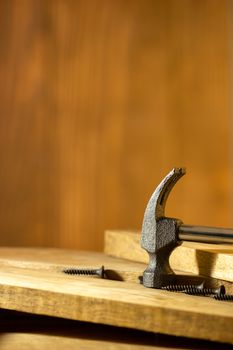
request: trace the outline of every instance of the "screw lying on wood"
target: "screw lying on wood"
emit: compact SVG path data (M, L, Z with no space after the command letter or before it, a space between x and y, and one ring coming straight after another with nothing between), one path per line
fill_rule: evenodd
M199 284L201 285L185 285L173 284L162 286L161 289L173 292L182 292L190 294L197 294L202 293L203 287L203 283Z
M233 301L233 295L225 294L222 294L218 295L213 295L213 297L215 300L228 301Z
M219 286L221 287L215 288L204 288L204 282L203 282L199 285L175 285L171 284L171 285L162 286L161 289L170 291L175 292L181 292L192 295L207 296L212 295L217 296L221 296L225 295L225 289L224 285Z
M203 288L203 294L206 295L222 296L225 295L225 289L224 285L221 285L217 288Z
M79 275L100 276L98 277L103 278L105 277L105 273L104 266L99 267L101 268L95 269L71 268L63 270L64 273L71 275Z

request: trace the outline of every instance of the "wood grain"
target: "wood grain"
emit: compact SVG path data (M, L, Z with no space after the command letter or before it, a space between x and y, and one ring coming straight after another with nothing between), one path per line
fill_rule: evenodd
M115 258L99 252L90 252L66 250L51 248L44 249L38 248L8 248L0 247L0 267L5 268L15 268L31 270L44 271L63 275L63 270L70 268L98 268L104 265L107 277L111 279L138 283L138 276L142 273L145 268L145 264L134 262L128 263L125 259ZM67 275L66 278L72 278L72 276Z
M229 0L166 0L91 0L49 0L0 0L0 38L1 44L0 67L0 91L1 95L0 112L0 228L2 245L45 246L99 250L103 245L103 233L106 228L140 228L146 203L155 186L173 166L187 166L188 174L183 183L178 186L168 204L168 212L171 216L180 217L186 224L233 226L230 193L231 173L229 135L229 44Z
M0 307L4 309L20 311L37 314L90 322L131 328L160 333L233 343L232 329L233 325L233 304L228 302L220 302L210 298L193 296L146 288L138 283L86 277L82 276L68 276L64 274L44 269L21 268L9 265L0 266ZM125 262L125 268L129 269L130 265L134 266L135 263ZM86 260L92 257L92 253L86 253ZM78 265L79 255L76 251L76 262ZM81 255L80 263L84 259ZM54 264L57 258L54 256Z
M145 350L150 349L159 350L166 349L171 350L175 348L183 350L190 350L199 348L207 350L219 349L220 344L201 340L162 335L163 334L155 334L136 330L88 323L35 315L31 315L19 312L14 312L7 310L0 310L0 317L1 328L0 337L0 346L2 350L14 350L19 347L22 350L30 350L54 348L59 349L87 349L130 350L133 348L137 350ZM231 344L224 344L224 350L232 349Z
M39 349L43 350L50 348L55 348L58 350L68 349L71 350L77 350L77 348L81 348L83 350L102 349L111 350L119 349L124 350L129 350L133 348L137 350L144 350L157 349L161 350L160 346L136 344L133 343L133 341L130 343L113 342L105 339L101 340L93 340L91 334L88 339L84 339L80 334L80 338L75 334L66 334L62 336L58 335L39 334L31 333L18 333L16 332L12 333L8 333L4 333L0 338L0 345L2 350L13 350L20 346L21 350ZM166 349L170 349L167 346Z
M232 245L221 245L190 242L183 242L181 246L177 247L172 253L169 260L171 267L175 270L211 277L226 281L233 282L233 270L230 268L233 264L233 249ZM113 230L105 232L105 245L104 252L108 255L148 264L149 259L146 251L141 248L140 243L141 234L139 232L131 231L125 231Z
M116 257L97 252L93 252L75 251L51 248L44 249L34 248L8 248L0 247L0 266L2 269L11 267L15 268L31 270L44 271L54 273L61 275L64 269L75 268L98 268L104 264L105 274L108 279L130 282L138 283L139 279L146 267L147 263L125 260L130 257L125 254L125 258L120 258L120 254ZM226 279L222 279L227 275L226 271L225 273L218 273L219 277L212 281L209 280L210 283L216 286L223 283L228 294L233 294L233 284L230 278ZM173 269L177 275L189 276L185 279L195 278L198 274L194 267L189 264L182 270ZM188 252L192 254L193 250L189 249ZM181 256L183 260L183 255L181 250ZM205 276L205 278L211 274L203 275ZM67 278L72 277L67 274ZM111 254L114 255L113 249ZM190 259L188 259L188 263L190 263Z

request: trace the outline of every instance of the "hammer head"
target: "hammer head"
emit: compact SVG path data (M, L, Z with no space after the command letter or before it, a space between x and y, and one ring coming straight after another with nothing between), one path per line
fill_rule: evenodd
M156 189L152 195L147 205L144 216L142 228L141 245L149 254L149 263L147 268L144 272L142 281L144 286L154 288L161 288L166 275L172 273L169 263L169 257L173 249L179 244L178 235L178 228L181 223L179 220L165 217L165 205L170 192L176 183L185 173L185 168L174 168L163 180Z

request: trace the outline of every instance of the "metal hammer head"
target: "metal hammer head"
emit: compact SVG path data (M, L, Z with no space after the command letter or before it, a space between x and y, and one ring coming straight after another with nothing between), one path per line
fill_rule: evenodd
M170 192L176 183L185 173L185 168L174 168L163 180L156 189L152 195L147 205L144 216L142 228L141 246L149 253L149 264L147 268L144 272L142 281L144 286L154 288L161 288L165 277L165 275L172 273L169 263L169 257L173 249L179 244L178 237L178 228L181 223L179 220L165 217L165 205Z

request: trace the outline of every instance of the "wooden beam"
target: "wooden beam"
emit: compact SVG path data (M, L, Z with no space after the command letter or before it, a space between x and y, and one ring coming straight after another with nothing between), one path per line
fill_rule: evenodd
M233 269L231 268L233 265L233 249L232 245L219 245L189 242L183 242L181 246L177 247L170 256L170 264L173 269L182 271L193 274L206 276L228 281L233 282ZM140 233L135 231L126 231L112 230L105 232L105 239L104 252L109 255L148 264L148 254L140 247Z
M176 337L150 333L127 328L109 326L85 322L81 322L51 317L41 316L3 310L0 310L0 346L1 350L13 350L18 349L22 350L41 349L52 349L61 350L65 349L74 350L78 349L87 350L120 350L129 350L133 349L138 350L159 350L163 349L170 350L178 349L183 350L190 350L200 348L204 348L219 349L219 343L205 342L202 340ZM232 349L231 345L225 345L223 350Z
M53 249L22 249L18 248L12 249L0 248L0 307L6 309L77 320L138 329L153 332L233 343L233 304L228 302L222 302L206 297L200 297L145 288L137 282L127 282L81 276L70 276L63 274L61 269L65 265L73 266L90 265L94 267L108 262L110 270L119 263L118 267L128 272L133 271L137 274L141 273L142 264L109 257L100 253L91 253L68 251L61 251Z

